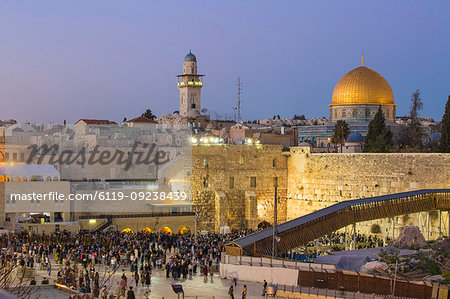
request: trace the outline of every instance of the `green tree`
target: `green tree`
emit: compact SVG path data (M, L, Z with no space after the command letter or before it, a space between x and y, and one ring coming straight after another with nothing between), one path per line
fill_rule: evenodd
M293 119L296 120L305 120L306 119L304 115L294 115Z
M411 97L411 104L408 123L404 126L400 132L399 139L400 147L420 148L423 146L422 139L425 134L423 129L421 123L419 116L419 110L423 110L423 104L422 100L420 96L420 91L416 90Z
M442 119L441 126L440 151L448 153L450 152L450 96L449 94L448 99L448 100L445 106L445 111Z
M389 126L386 125L385 120L384 114L380 105L378 110L372 121L369 123L367 136L366 137L363 152L388 152L394 144L392 139L393 135L391 131Z
M341 152L342 154L342 149L345 141L348 137L350 134L350 130L347 123L343 120L338 120L335 125L333 129L333 135L331 141L331 143L335 145L335 146L340 145L341 145Z
M142 112L142 116L148 118L152 120L154 120L156 117L152 112L150 109L147 109L143 114Z

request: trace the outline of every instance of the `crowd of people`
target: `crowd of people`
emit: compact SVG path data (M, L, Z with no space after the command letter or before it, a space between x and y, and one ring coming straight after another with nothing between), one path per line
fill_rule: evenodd
M46 270L49 278L52 274L52 262L60 265L59 270L56 274L56 282L83 293L91 293L97 298L109 298L111 287L111 276L121 269L129 269L130 274L128 278L124 271L117 291L120 296L133 298L133 286L149 287L151 283L152 269L160 269L165 271L166 277L176 279L191 277L198 273L203 275L205 279L213 276L222 254L226 243L248 232L242 232L223 235L215 234L209 234L196 236L188 235L153 234L147 233L127 234L116 232L101 233L83 232L74 235L66 232L60 232L49 235L43 234L39 235L22 232L18 234L4 235L0 237L1 248L6 248L0 255L1 265L9 262L37 270ZM106 270L100 274L98 269L101 264Z
M194 275L203 275L204 279L212 278L223 253L225 244L235 239L251 233L253 231L241 231L228 234L184 235L141 233L134 234L115 232L84 232L72 234L66 232L56 232L52 234L30 234L23 232L16 234L5 234L0 236L0 245L3 249L0 255L0 262L2 267L8 263L46 272L47 276L42 279L41 284L49 284L49 277L55 282L82 293L90 293L96 298L134 298L134 290L138 288L147 288L146 294L150 294L152 271L158 269L164 272L166 278L171 278L175 280L190 278ZM356 243L374 247L379 244L380 238L356 234ZM328 237L319 239L320 244L329 244L329 239L334 244L343 244L344 234L334 233ZM113 285L113 276L120 271L124 271L117 285ZM298 255L291 252L282 257L294 259ZM34 276L30 284L37 284ZM54 268L55 263L60 266ZM129 276L124 272L126 268ZM229 292L233 293L232 287Z

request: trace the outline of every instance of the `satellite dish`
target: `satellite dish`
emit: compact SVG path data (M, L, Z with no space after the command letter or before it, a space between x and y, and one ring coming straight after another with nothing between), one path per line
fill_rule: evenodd
M204 108L200 111L204 114L207 114L208 113L208 109L206 108Z

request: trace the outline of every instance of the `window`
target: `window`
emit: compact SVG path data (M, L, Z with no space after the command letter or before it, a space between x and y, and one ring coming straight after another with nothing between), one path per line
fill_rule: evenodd
M370 110L371 109L367 108L365 110L365 115L366 117L370 117Z
M196 108L196 106L193 102L191 105L191 108Z
M256 177L251 177L250 180L250 187L256 187Z
M16 162L17 162L17 153L13 153L13 161Z
M9 153L5 153L5 161L9 161Z
M353 112L351 113L353 113L353 117L357 117L357 108L353 108Z
M278 185L278 177L274 177L273 179L273 183L274 187L277 187Z
M203 177L203 187L207 188L209 184L209 176L207 175Z
M208 167L208 162L207 158L204 158L203 162L203 166L206 167Z
M273 167L277 167L277 160L275 159L273 159Z
M20 161L23 162L25 161L25 158L24 153L20 153Z
M244 162L244 157L242 154L239 159L239 163L241 166Z
M229 187L230 189L234 189L234 177L230 177L229 183Z

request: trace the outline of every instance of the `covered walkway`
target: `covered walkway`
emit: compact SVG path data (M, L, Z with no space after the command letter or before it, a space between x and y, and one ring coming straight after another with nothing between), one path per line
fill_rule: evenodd
M446 211L450 210L450 189L427 189L368 198L345 201L278 225L276 231L277 240L276 245L276 253L279 254L285 253L295 248L305 245L309 242L347 226L353 224L360 222L397 216L408 214L434 210ZM228 255L272 256L273 232L273 228L269 228L238 239L226 245L226 251Z

